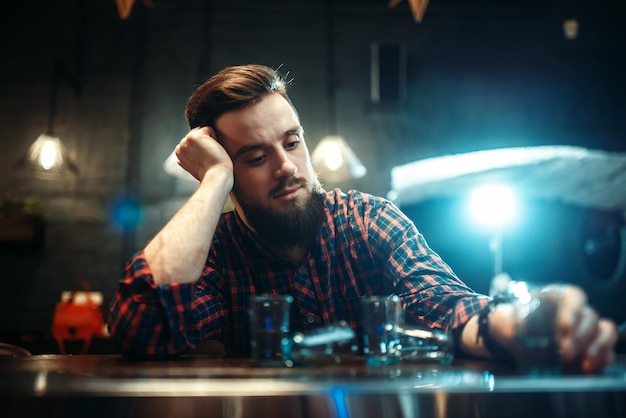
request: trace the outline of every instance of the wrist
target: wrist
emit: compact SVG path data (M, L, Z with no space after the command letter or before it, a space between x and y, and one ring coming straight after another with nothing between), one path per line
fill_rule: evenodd
M206 186L210 189L222 194L228 195L231 192L234 185L234 175L232 167L220 164L212 166L205 172L200 181L200 187Z
M513 365L517 363L513 357L510 343L512 339L515 328L511 322L512 307L510 303L505 303L498 299L494 299L489 302L487 306L483 309L478 316L478 324L476 336L476 343L481 344L491 357L499 361Z

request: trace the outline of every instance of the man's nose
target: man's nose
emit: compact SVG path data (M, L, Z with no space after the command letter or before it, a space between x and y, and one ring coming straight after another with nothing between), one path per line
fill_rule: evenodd
M291 177L295 175L297 171L297 167L284 151L279 153L278 164L278 168L275 173L276 178L279 179L285 177Z

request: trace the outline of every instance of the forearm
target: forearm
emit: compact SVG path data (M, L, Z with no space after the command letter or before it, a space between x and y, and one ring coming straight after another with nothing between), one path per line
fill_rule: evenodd
M191 331L193 328L187 323L188 319L184 313L189 309L193 292L191 284L160 286L156 286L151 279L150 270L142 254L138 253L127 265L125 279L121 282L110 306L108 326L112 339L121 353L134 357L164 358L191 350L198 343L200 335Z
M152 271L155 284L180 283L188 283L196 280L200 277L222 209L233 184L232 172L221 167L207 172L196 191L184 205L146 247L144 251L146 259Z
M110 305L108 325L112 339L119 351L125 355L134 357L165 358L191 351L208 338L217 338L227 322L227 313L224 300L220 296L220 290L208 290L204 280L195 283L158 285L153 282L151 272L143 253L137 253L126 266L124 281L119 282L119 287Z

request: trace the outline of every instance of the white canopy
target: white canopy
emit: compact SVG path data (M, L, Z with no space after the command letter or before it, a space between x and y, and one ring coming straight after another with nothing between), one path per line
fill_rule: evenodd
M535 198L553 199L576 205L609 209L620 209L626 212L626 153L609 152L570 146L537 146L533 147L515 147L471 152L425 159L394 167L391 172L391 191L388 197L399 206L413 204L426 200L439 197L450 197L468 193L476 186L489 183L505 183L514 188L519 195Z

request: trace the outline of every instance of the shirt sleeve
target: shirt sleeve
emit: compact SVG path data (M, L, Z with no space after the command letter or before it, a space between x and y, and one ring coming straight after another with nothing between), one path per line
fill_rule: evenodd
M206 286L203 278L194 283L158 285L154 282L152 272L142 251L133 257L126 266L124 279L120 282L111 304L109 315L109 331L116 346L121 353L133 357L164 358L184 353L196 347L209 337L216 334L227 314L219 297Z
M380 253L376 256L385 258L385 275L393 284L395 291L402 299L408 317L407 321L430 328L436 328L457 333L471 317L483 309L490 298L475 292L459 279L453 271L427 243L412 221L391 202L384 202L378 211L372 212L368 230L370 242L374 243L373 248L378 248Z

